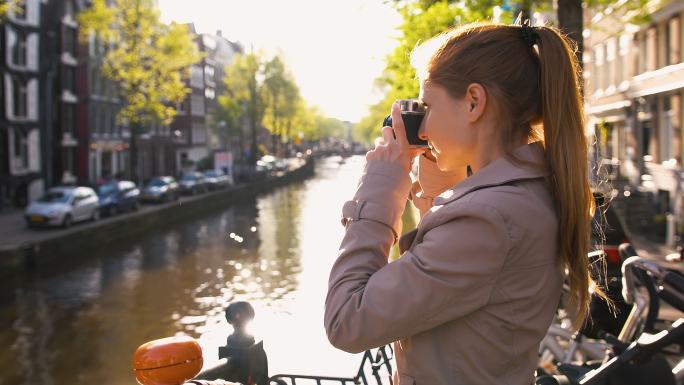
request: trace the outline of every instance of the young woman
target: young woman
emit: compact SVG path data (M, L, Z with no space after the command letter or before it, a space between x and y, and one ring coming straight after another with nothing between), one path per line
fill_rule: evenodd
M342 217L347 230L330 275L325 312L325 326L332 345L349 352L358 352L395 341L397 367L395 385L488 384L528 385L533 383L539 343L550 324L559 301L565 268L578 312L575 327L581 324L587 312L589 277L586 255L590 247L590 222L593 201L588 181L587 145L584 133L577 63L569 41L553 28L512 25L477 24L460 27L442 36L438 48L431 53L421 80L421 97L428 108L419 135L429 143L429 153L419 156L418 180L412 185L408 172L415 153L409 150L397 104L392 109L394 127L383 127L383 137L366 156L367 163L354 199L345 203ZM389 251L401 232L401 216L409 195L423 215L412 239L402 239L403 253L400 259L388 264ZM465 176L468 165L473 174Z

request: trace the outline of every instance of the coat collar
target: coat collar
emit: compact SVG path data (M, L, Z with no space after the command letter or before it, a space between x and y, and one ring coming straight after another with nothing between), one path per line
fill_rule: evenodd
M483 188L506 184L513 181L546 177L550 175L546 165L544 149L541 142L534 142L517 148L513 152L514 156L526 162L530 162L538 166L532 167L525 165L519 165L515 163L507 156L502 157L489 164L471 176L465 179L452 188L445 191L437 197L433 202L435 206L447 204L475 190Z

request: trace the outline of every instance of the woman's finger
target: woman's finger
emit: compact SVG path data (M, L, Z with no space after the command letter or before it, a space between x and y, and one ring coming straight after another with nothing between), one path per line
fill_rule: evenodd
M374 143L374 144L376 148L381 146L385 144L387 142L383 139L385 138L377 137L376 136Z
M396 134L396 139L402 147L408 147L408 143L407 138L405 133L405 129L400 109L399 104L395 102L392 106L392 115L393 129L395 136Z
M395 140L394 135L395 135L393 131L392 127L386 126L382 128L382 132L384 143L390 143Z

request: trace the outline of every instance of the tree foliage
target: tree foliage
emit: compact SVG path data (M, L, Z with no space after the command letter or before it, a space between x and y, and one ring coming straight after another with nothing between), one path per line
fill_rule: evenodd
M399 44L387 58L387 63L383 74L375 83L386 90L386 97L371 107L368 114L361 121L355 125L353 133L356 140L370 142L379 135L383 119L387 115L394 100L405 98L417 98L419 90L419 85L415 71L410 62L410 54L417 45L442 32L460 23L481 20L485 15L481 10L464 8L445 1L418 1L420 2L398 3L397 7L404 20L400 28L401 34Z
M10 11L15 12L22 12L22 8L18 5L20 0L2 0L0 3L0 25L6 19Z
M264 69L264 80L263 97L266 102L263 124L272 134L274 139L273 146L273 152L277 151L277 146L282 140L288 136L291 129L294 116L297 112L298 102L301 97L299 89L293 77L287 69L281 57L277 55L265 62Z
M653 7L647 7L648 0L627 1L623 0L590 0L583 2L579 0L468 0L394 0L392 2L402 15L403 21L400 30L399 44L387 58L384 72L375 82L385 93L385 98L370 107L368 113L354 128L354 138L359 141L370 142L380 134L380 127L394 100L404 98L412 98L418 95L419 86L415 72L409 61L411 52L416 45L456 25L492 19L495 6L499 9L501 22L512 23L520 13L530 15L536 12L550 12L554 9L558 11L557 19L561 21L560 29L578 42L577 54L581 61L583 45L581 16L583 7L589 7L595 12L620 12L625 15L626 21L638 24L648 20ZM569 12L579 17L579 21L575 16L568 17Z
M222 130L222 135L226 137L242 136L242 123L247 122L251 136L252 154L258 153L259 144L257 143L258 129L263 127L273 135L272 151L276 152L282 143L290 143L300 140L318 140L331 136L342 136L344 132L344 124L339 120L327 117L315 106L310 105L302 98L298 85L282 58L278 55L268 58L259 51L238 56L226 68L224 82L227 94L218 96L218 106L215 121L225 121L225 126ZM249 161L256 161L255 157Z
M183 82L189 75L191 65L199 61L201 57L186 25L173 23L169 25L161 23L158 11L153 0L94 0L91 6L80 13L77 18L81 25L81 39L87 39L93 36L99 41L105 43L109 48L103 59L103 75L117 83L119 93L125 102L118 116L119 120L139 127L154 120L159 121L164 124L170 124L176 113L176 105L184 100L189 91Z

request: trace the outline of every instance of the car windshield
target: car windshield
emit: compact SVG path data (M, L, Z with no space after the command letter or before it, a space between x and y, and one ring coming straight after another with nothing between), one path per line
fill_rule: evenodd
M214 170L210 170L205 172L205 176L210 177L215 177L219 176L219 174L218 172Z
M166 183L161 179L152 179L148 184L148 186L153 187L161 187L165 185Z
M39 200L39 202L48 203L67 203L70 195L62 191L49 191L43 195Z
M184 175L181 180L186 181L193 181L197 178L193 175Z
M117 184L115 183L110 183L102 185L98 188L98 192L100 196L107 196L113 194L117 191Z

